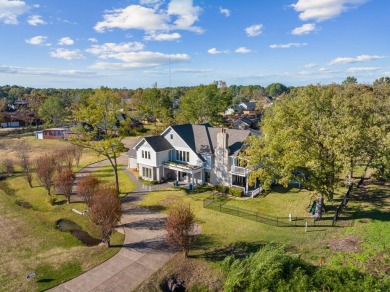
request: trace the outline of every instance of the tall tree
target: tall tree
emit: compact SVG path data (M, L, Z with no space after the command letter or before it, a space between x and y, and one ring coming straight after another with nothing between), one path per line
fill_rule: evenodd
M80 126L74 129L77 134L72 137L70 141L75 144L85 148L88 148L105 157L108 159L113 169L117 193L119 194L118 166L117 159L126 149L122 141L122 137L118 136L118 129L117 125L118 121L116 116L120 111L120 100L112 90L102 87L102 88L94 90L93 94L90 95L85 103L79 105L79 108L74 113L75 118L79 121ZM86 124L90 126L82 126Z
M356 78L352 76L348 76L342 83L342 85L355 84L357 84L357 78Z
M51 96L45 100L41 106L38 111L38 113L41 119L44 120L46 125L51 126L57 126L62 125L65 120L67 115L64 102L63 102L57 97Z
M114 228L119 221L122 213L119 199L117 195L115 187L106 186L102 188L97 189L95 193L92 198L92 202L91 206L89 210L89 214L93 222L100 227L102 240L108 248L110 245L110 238L112 234Z
M337 85L321 86L310 86L294 89L290 94L282 97L270 108L266 111L262 124L263 137L257 138L251 138L250 145L247 151L252 166L263 166L252 173L251 181L258 177L267 188L274 178L285 185L293 179L300 181L305 185L330 198L333 197L334 189L339 181L340 175L351 172L357 161L368 164L373 159L374 155L384 142L381 137L385 136L388 119L381 117L382 108L381 101L372 94L372 90L366 86L342 87Z
M376 79L373 84L375 86L379 86L385 84L390 84L390 77L383 77Z
M276 97L282 94L283 93L288 92L289 90L286 86L280 83L272 83L266 87L267 94L273 97Z
M216 84L212 84L210 85L200 85L188 91L184 96L180 98L179 110L177 116L178 121L185 123L203 123L207 122L214 123L218 122L219 115L225 111L231 103L231 96L230 91L226 88L218 88Z

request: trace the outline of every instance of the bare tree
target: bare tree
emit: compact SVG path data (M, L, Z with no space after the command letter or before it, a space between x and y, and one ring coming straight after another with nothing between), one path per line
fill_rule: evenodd
M57 193L64 195L67 199L67 203L70 204L70 197L72 193L72 189L75 178L75 175L73 171L69 168L65 168L60 172L58 173L54 181L54 186Z
M168 244L181 248L186 258L190 249L190 246L194 239L194 226L195 216L192 209L189 204L187 204L180 202L175 205L170 209L168 217L166 221L165 226L167 233L166 240Z
M92 198L92 203L89 212L89 214L93 222L100 227L101 231L102 242L106 244L107 247L110 247L110 238L112 234L114 228L119 221L122 213L119 198L118 199L116 188L113 186L105 186L107 187L100 188L96 190Z
M51 156L40 156L36 161L36 171L38 179L43 185L45 189L46 189L49 196L50 198L51 196L51 188L53 184L53 180L56 169L55 159Z
M33 187L32 184L33 177L32 174L33 164L30 158L31 148L30 144L25 140L22 140L20 143L16 144L15 150L18 158L19 159L19 163L22 170L23 175L25 179L31 188Z
M77 184L77 194L84 199L84 200L89 207L91 206L92 201L92 197L94 194L96 189L99 184L99 181L94 175L90 174L80 179Z
M72 145L71 148L73 152L75 163L76 161L76 165L78 168L80 160L82 156L84 148L82 146L78 145Z

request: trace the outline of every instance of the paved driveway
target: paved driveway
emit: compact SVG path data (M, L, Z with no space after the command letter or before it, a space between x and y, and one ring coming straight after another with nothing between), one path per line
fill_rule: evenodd
M176 252L166 245L164 241L165 232L164 227L165 215L139 207L138 203L147 192L153 190L155 187L145 187L136 180L137 184L137 190L130 194L123 200L122 207L123 213L121 221L122 226L118 228L124 230L125 234L125 239L124 244L120 251L110 259L98 266L77 277L50 290L53 291L131 291L165 264ZM102 166L108 162L101 162L86 168L82 172L83 174ZM134 180L136 178L130 173L127 174ZM155 188L162 188L162 185Z

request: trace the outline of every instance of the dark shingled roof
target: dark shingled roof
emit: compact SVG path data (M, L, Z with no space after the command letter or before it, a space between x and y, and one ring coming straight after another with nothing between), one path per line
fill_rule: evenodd
M183 124L179 125L172 126L172 128L186 143L191 149L197 153L202 154L213 154L215 149L217 145L217 134L223 130L220 128L214 128L209 124L191 125L193 124ZM237 155L247 137L250 135L250 131L242 130L229 129L225 129L228 135L228 146L230 155Z
M144 137L144 138L149 145L150 145L155 152L160 152L168 150L173 149L173 146L162 136L159 135L157 136Z

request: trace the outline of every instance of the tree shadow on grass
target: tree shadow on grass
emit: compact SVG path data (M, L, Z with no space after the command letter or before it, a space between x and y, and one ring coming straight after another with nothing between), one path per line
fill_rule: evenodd
M55 279L49 278L43 278L45 279L40 279L35 282L39 283L49 283L53 281Z
M206 252L198 256L199 258L203 258L210 261L215 262L224 260L228 256L232 255L237 258L243 258L252 253L257 251L266 245L266 243L258 241L259 242L238 242L234 244L229 246L216 248L212 250Z

